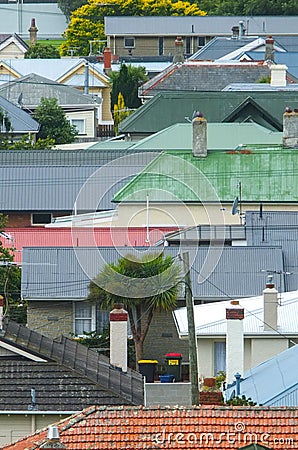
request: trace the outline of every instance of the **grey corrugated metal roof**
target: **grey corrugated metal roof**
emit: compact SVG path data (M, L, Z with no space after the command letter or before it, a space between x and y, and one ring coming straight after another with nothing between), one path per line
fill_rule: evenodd
M60 106L87 105L96 105L96 102L92 95L82 93L76 89L59 83L44 77L32 73L25 76L5 84L0 85L0 95L13 103L17 105L19 101L19 96L22 95L22 105L29 108L38 106L42 97L49 98L56 98Z
M6 99L0 96L0 106L4 112L7 112L13 129L13 133L28 133L30 132L37 133L39 129L39 125L37 121L33 119L30 115Z
M130 179L141 171L157 154L146 152L135 153L126 155L122 152L104 152L99 151L88 153L88 151L77 152L53 150L48 151L10 152L0 151L0 208L2 212L17 211L72 211L76 200L78 212L112 209L116 207L111 201L115 193L125 185ZM26 163L21 164L28 157Z
M227 36L231 35L231 28L238 25L243 20L247 35L260 35L264 36L269 35L297 35L297 16L198 16L144 17L133 17L129 16L123 17L110 16L105 18L105 31L106 35L115 36L129 35L133 36L142 35L152 35L163 36L170 35L174 36L191 34L205 36Z
M240 395L244 395L248 398L251 397L256 402L261 405L268 406L283 406L292 407L298 405L298 344L292 347L267 360L261 364L247 371L243 376L240 383ZM226 390L225 394L226 398L230 398L235 389L235 385Z
M243 323L244 331L244 336L249 336L253 335L263 337L267 334L269 336L274 335L279 338L283 335L294 336L298 336L297 322L298 306L298 290L281 294L278 309L278 331L264 331L263 312L263 296L245 298L239 299L239 303L244 309L244 319ZM198 337L207 336L226 336L227 327L226 314L226 308L231 306L230 301L222 301L218 302L212 302L200 305L195 305L194 310L196 333ZM186 307L182 307L174 311L174 316L179 336L188 336L187 313Z
M202 48L191 56L189 59L192 60L215 60L237 49L241 48L245 45L253 42L257 40L253 37L249 38L250 37L244 37L241 39L236 39L221 37L214 38Z
M269 245L281 246L284 260L284 273L279 275L284 281L286 290L293 290L298 288L298 262L297 258L298 250L298 213L294 211L264 211L260 217L260 212L252 211L246 211L246 232L248 245L266 246ZM279 286L279 276L277 276L276 284ZM271 266L265 269L270 270Z
M86 60L83 58L72 58L50 59L16 59L2 59L1 62L9 67L13 71L17 72L20 76L24 76L33 73L58 82L61 77L73 71L78 67L86 64ZM90 87L95 82L95 78L92 72L98 72L100 76L109 80L102 70L102 65L88 63L89 65L89 74ZM12 81L17 77L11 76L10 81Z
M89 282L103 267L105 263L117 262L120 256L131 253L143 254L144 251L148 251L148 247L144 248L125 247L121 248L85 248L81 247L73 248L58 248L23 248L22 296L29 299L70 298L85 298L88 293L87 287ZM283 268L281 249L272 247L268 248L225 247L221 255L221 248L213 247L209 249L205 247L186 248L189 253L192 268L191 272L193 296L198 299L224 299L228 296L237 297L251 296L261 292L264 286L265 275L260 270L269 263L279 271ZM166 255L176 256L181 252L181 248L165 247L164 251ZM199 277L198 273L204 273L207 279ZM152 252L160 251L160 249L152 248ZM207 273L203 268L203 264L207 265Z
M294 77L298 78L298 51L294 51L296 52L275 52L274 55L274 62L277 64L283 64L287 66L287 72L294 76ZM264 59L264 52L257 52L251 51L253 52L246 52L245 54L249 56L252 60L260 60ZM297 41L297 45L296 49L298 49L298 43Z

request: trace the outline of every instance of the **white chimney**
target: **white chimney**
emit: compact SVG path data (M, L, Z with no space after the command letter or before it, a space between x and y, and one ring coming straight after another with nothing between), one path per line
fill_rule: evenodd
M287 148L293 148L298 147L298 110L296 109L293 110L289 107L287 107L285 112L283 115L283 146Z
M286 76L287 71L288 67L286 65L276 64L271 64L270 68L271 74L271 86L280 87L284 87L287 85Z
M275 286L272 280L272 275L270 275L266 284L266 287L263 292L264 306L264 331L277 331L278 309L278 292L275 288Z
M232 301L230 307L226 309L227 328L226 343L226 380L227 384L231 384L235 379L234 377L236 373L238 373L243 376L244 370L244 338L243 329L244 309L240 306L238 301Z
M115 304L114 309L110 313L110 364L119 368L124 372L127 372L127 329L128 313L123 308L123 304Z
M193 143L193 149L192 147L193 156L198 157L207 157L207 121L200 112L197 112L194 117L192 121Z

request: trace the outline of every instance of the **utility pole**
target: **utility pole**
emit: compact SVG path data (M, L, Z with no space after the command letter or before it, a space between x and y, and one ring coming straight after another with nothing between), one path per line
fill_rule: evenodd
M191 281L189 263L189 252L185 252L183 255L183 259L185 275L185 295L187 312L188 326L189 348L190 375L191 389L191 399L192 405L199 405L199 384L198 367L197 346L197 342L195 329L194 312L193 293L192 295Z

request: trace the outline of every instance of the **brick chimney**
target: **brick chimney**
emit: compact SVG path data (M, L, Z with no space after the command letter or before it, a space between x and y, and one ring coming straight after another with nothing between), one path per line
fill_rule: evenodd
M28 29L30 37L29 40L29 45L32 46L36 44L37 42L37 34L38 30L36 26L35 19L36 18L32 18L31 21L31 25L29 29Z
M268 36L265 41L265 61L269 61L274 62L274 38L273 40L272 36Z
M266 282L266 287L263 292L264 308L264 331L269 331L273 332L273 331L277 330L278 312L278 293L272 280L272 275L269 275L267 283Z
M298 110L296 109L293 110L289 107L287 107L285 112L283 115L283 146L287 148L297 148L298 146Z
M53 450L58 448L59 449L66 449L65 445L61 443L59 433L58 427L56 426L49 426L46 441L37 448L40 450Z
M110 313L110 364L119 368L123 370L121 371L127 372L127 329L128 313L123 308L123 304L115 304L114 309Z
M234 377L237 372L243 375L244 371L244 340L243 329L244 309L240 306L238 301L231 301L230 307L226 309L227 328L226 343L226 380L227 384L230 384L234 381Z
M192 153L193 151L193 156L198 157L207 157L207 122L202 113L196 112L194 117L192 121L193 142Z
M174 53L173 62L176 63L183 62L184 60L184 45L183 40L181 36L178 36L175 41L175 49Z
M104 62L104 73L108 75L111 71L111 62L112 56L111 51L109 47L105 47L104 52L103 60Z
M271 74L271 86L280 87L284 87L287 85L286 76L287 71L288 67L286 65L276 64L271 64L270 68Z

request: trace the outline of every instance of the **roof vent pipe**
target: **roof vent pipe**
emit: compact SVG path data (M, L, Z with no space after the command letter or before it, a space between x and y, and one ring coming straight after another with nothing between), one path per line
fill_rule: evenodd
M53 439L58 439L60 438L59 431L57 426L50 426L48 427L47 438L52 440Z
M239 21L239 39L242 39L244 35L244 23L243 21Z

